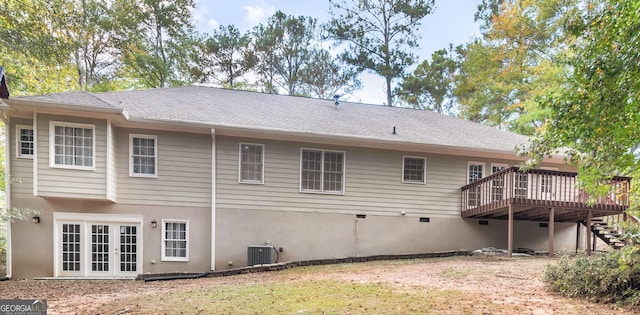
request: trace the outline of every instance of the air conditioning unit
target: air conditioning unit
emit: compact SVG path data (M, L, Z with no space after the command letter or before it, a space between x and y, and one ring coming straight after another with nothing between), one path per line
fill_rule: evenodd
M250 266L266 264L271 264L276 263L277 259L277 254L276 250L273 246L255 245L248 247L248 254L247 265Z

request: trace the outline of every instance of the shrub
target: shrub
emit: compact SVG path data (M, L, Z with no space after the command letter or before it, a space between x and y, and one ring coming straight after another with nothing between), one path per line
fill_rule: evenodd
M596 302L613 303L621 303L636 306L640 306L640 249L635 245L628 245L620 250L597 254L592 256L562 257L557 264L547 266L545 273L545 281L549 289L569 297L584 297Z

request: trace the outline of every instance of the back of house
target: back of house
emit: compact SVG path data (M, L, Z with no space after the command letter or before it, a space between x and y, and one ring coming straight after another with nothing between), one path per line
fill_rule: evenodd
M9 273L12 278L52 277L127 278L147 273L202 272L240 267L248 264L378 255L407 254L488 247L506 248L511 228L514 247L546 249L549 243L549 227L529 217L514 221L491 215L462 217L463 208L487 203L498 197L505 200L514 189L508 182L491 181L490 194L475 190L463 196L462 187L491 175L506 171L524 161L515 152L515 147L527 143L527 137L427 111L249 92L206 87L183 87L100 93L79 92L3 99L0 108L6 126L7 178L6 190L8 207L39 210L38 218L9 223ZM549 173L522 176L517 187L560 187L559 177L572 170L559 158L550 158L542 165ZM577 217L554 224L555 249L569 251L576 250Z

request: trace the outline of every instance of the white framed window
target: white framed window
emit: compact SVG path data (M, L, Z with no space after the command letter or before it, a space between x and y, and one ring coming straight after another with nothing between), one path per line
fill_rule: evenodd
M479 180L484 176L484 172L485 164L481 162L477 162L469 161L467 169L467 180L468 184L475 182ZM481 201L481 187L477 186L469 189L468 194L468 205L472 207L476 207L480 205Z
M130 134L129 139L129 157L130 155L129 172L130 176L141 177L146 177L157 178L157 144L158 146L157 136L151 135Z
M311 192L337 194L344 194L345 157L345 152L341 151L334 151L302 148L300 162L300 192Z
M505 175L492 179L491 187L492 193L491 195L492 201L502 200L504 197ZM495 163L491 163L491 173L492 175L508 168L509 167L507 164Z
M50 167L78 169L95 170L94 159L95 161L95 125L63 122L50 121Z
M402 182L405 183L426 184L426 157L407 156L403 156L403 175Z
M189 225L187 220L176 220L162 219L162 232L163 236L162 243L162 261L189 261L189 228L188 230Z
M19 158L33 158L33 155L35 146L34 131L33 126L21 125L16 125L16 156Z
M264 183L264 144L243 143L239 143L239 183L260 184Z
M484 177L484 171L485 163L481 162L468 161L467 176L467 183L472 183Z

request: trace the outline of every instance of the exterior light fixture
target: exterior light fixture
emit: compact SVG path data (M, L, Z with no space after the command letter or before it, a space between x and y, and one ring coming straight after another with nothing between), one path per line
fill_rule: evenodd
M40 216L38 215L36 215L32 217L32 222L38 224L40 223Z
M156 228L157 227L157 223L156 219L153 219L151 222L151 226L152 228Z

